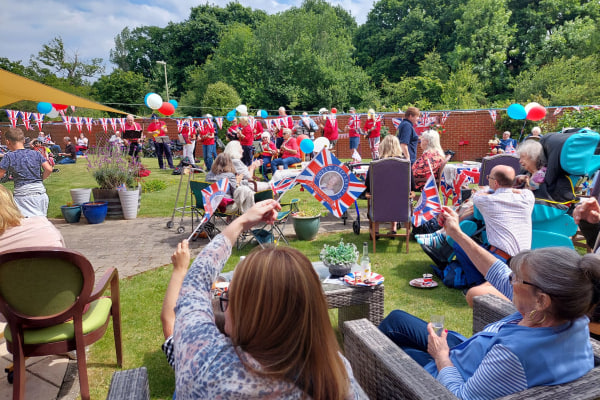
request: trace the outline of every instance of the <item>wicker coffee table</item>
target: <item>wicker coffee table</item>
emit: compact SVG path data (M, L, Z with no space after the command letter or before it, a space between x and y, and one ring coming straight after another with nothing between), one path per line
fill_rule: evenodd
M322 284L323 288L328 304L328 308L333 309L338 308L338 324L339 328L343 333L343 327L344 321L366 318L376 326L382 321L384 312L384 284L370 287L352 287L333 284ZM313 262L313 266L319 275L322 282L329 274L327 269L322 262Z

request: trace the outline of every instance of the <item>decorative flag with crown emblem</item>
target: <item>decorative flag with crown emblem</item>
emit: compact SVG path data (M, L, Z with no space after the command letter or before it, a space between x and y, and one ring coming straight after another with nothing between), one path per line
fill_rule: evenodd
M304 188L326 207L336 217L340 218L346 210L366 188L364 184L342 163L325 147L307 166L296 178L296 182L302 184Z
M413 225L417 227L424 223L437 217L442 210L442 208L434 176L432 173L426 182L423 188L421 196L417 205L413 212L412 221Z

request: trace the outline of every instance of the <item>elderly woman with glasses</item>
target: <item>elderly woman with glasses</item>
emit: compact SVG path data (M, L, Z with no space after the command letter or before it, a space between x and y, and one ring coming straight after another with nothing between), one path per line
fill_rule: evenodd
M399 310L394 311L380 324L380 329L454 394L461 399L493 399L521 391L534 386L563 384L580 378L594 367L594 359L589 337L588 314L600 300L600 258L592 253L582 256L568 248L547 248L523 251L511 259L510 267L490 254L460 230L456 213L446 206L439 220L447 232L464 250L487 280L512 301L518 312L490 325L469 339L454 332L444 331L438 337L432 325Z
M342 356L328 316L327 303L318 277L310 262L300 251L287 247L256 248L235 269L226 298L220 303L225 315L224 334L217 328L211 300L211 286L230 256L232 247L240 233L260 223L273 223L281 206L273 199L258 203L232 222L201 251L190 268L183 282L175 310L175 323L173 336L177 399L219 398L226 399L266 398L287 399L311 398L316 399L353 399L366 397L354 379L348 361ZM179 246L174 256L181 265L189 264L189 249L185 240Z

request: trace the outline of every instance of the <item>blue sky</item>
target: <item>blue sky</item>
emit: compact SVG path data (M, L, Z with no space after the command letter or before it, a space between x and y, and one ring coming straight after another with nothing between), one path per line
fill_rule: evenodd
M76 53L84 61L94 58L102 58L108 71L113 67L109 60L110 49L114 47L114 39L127 25L131 28L151 25L163 27L169 22L179 22L188 18L190 8L206 2L195 0L41 0L10 1L10 4L5 4L0 15L0 56L15 61L21 60L24 65L28 65L30 56L39 52L42 46L58 36L62 37L67 52L72 55ZM301 0L238 0L241 5L264 10L271 14L276 13L301 4ZM360 24L364 23L367 15L372 7L374 0L329 0L330 4L339 5L350 12ZM217 0L208 3L223 7L232 0Z

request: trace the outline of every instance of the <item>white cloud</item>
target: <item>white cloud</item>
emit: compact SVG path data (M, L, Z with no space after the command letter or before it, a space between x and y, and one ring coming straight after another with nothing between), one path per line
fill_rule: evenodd
M0 18L0 56L15 62L21 60L24 65L28 64L31 55L35 55L41 50L42 46L58 36L62 37L66 50L72 54L76 51L83 60L101 57L108 68L112 68L109 58L109 52L114 46L114 39L125 27L152 26L164 27L170 22L181 22L189 17L190 9L202 3L197 0L70 0L29 0L12 2L9 6L3 8ZM301 0L289 0L289 4L272 0L241 0L240 4L265 11L270 14L276 13L301 4ZM368 13L372 6L373 0L333 0L332 4L339 5L351 12L359 24L364 22ZM209 3L224 7L232 0L217 0Z

